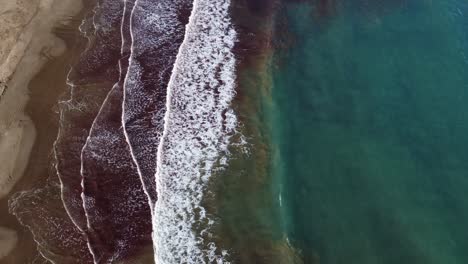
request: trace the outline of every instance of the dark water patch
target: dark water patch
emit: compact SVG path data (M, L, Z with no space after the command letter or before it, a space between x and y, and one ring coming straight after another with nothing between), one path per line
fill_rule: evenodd
M120 3L114 3L114 1L100 1L98 5L93 12L94 16L88 18L83 24L93 22L93 27L82 33L92 36L87 48L69 75L70 99L60 102L60 131L55 144L55 153L57 161L57 170L62 186L62 196L64 204L73 222L82 230L86 231L86 218L83 208L81 180L81 151L86 141L93 121L99 111L106 96L114 83L118 80L118 76L106 75L106 72L118 70L118 62L122 45L120 28L124 6ZM77 82L73 80L74 73L86 71L100 69L94 76L86 75L87 80L81 79ZM96 60L92 54L101 53L106 59ZM114 29L105 33L98 33L109 27ZM113 42L112 46L104 44ZM92 64L92 69L87 68ZM117 11L118 17L115 17Z
M246 0L244 1L234 1L234 6L238 6L239 7L244 6L244 8L247 8L249 13L253 14L256 16L270 16L274 10L275 5L279 2L275 0Z
M80 28L89 40L89 44L88 48L77 63L73 68L69 75L69 81L74 85L86 85L113 80L117 80L120 73L118 67L116 67L116 60L120 59L121 51L121 42L120 37L121 33L122 13L124 5L124 1L117 1L99 0L92 15L91 13Z
M55 151L57 162L57 169L62 185L62 195L64 204L71 218L81 230L86 230L86 217L84 213L81 195L82 191L80 169L81 171L81 151L88 136L89 130L94 119L98 112L111 84L104 85L78 86L73 86L73 97L68 101L60 102L60 109L61 114L60 125L60 133L55 145Z
M205 198L204 207L217 216L216 221L217 229L216 233L218 244L222 248L228 249L229 255L228 259L234 263L301 263L295 251L288 243L282 233L279 218L279 212L275 206L277 200L270 168L271 153L267 113L269 106L263 102L263 98L269 98L271 88L269 66L272 50L270 45L274 22L275 12L278 1L240 1L231 2L231 16L237 32L237 40L234 51L237 60L236 71L236 96L233 106L239 119L240 126L238 135L234 136L230 150L231 154L229 158L227 169L216 174L216 179L209 188L215 192ZM243 140L247 141L239 145Z
M242 65L254 64L258 62L260 57L264 57L269 52L270 39L274 14L279 1L275 0L236 0L231 2L231 16L236 28L237 36L237 41L234 50L238 62L238 68L242 70Z
M156 171L156 156L159 143L163 130L164 122L163 118L166 110L166 90L178 50L183 40L185 28L192 6L192 1L188 0L172 1L162 1L156 6L153 1L142 0L138 2L133 12L131 20L131 33L133 37L132 50L129 68L124 85L124 104L123 123L132 152L139 169L143 183L151 203L155 203L157 199L155 175Z
M100 110L93 123L89 136L83 149L81 158L83 183L83 202L87 218L87 231L90 241L90 245L96 263L111 263L115 261L124 261L142 253L152 244L151 237L151 217L149 205L127 143L125 139L122 122L123 84L128 68L128 60L131 50L130 16L133 9L134 1L126 1L122 21L122 39L121 58L119 62L120 76L119 81L108 94Z
M39 252L48 260L58 263L94 263L87 247L85 235L77 230L75 225L71 222L63 207L62 201L59 192L60 188L59 183L51 177L44 187L29 191L17 193L10 200L9 209L19 220L21 224L29 228L33 234ZM47 206L42 206L46 200Z
M121 125L122 86L116 85L111 91L93 125L90 136L83 150L82 158L83 166L82 174L84 187L83 194L84 204L88 219L89 235L93 252L98 263L108 263L113 261L122 260L138 253L143 246L151 244L151 218L150 209L134 164L130 155L130 151L125 139Z

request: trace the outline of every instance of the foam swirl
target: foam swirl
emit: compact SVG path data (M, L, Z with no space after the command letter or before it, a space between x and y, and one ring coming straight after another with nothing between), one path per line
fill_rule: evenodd
M236 33L230 21L229 12L230 0L211 1L207 0L194 0L193 9L186 29L184 41L180 48L168 86L167 107L165 118L164 132L159 145L156 178L157 191L159 196L155 206L153 224L153 238L155 246L156 263L202 263L225 262L227 251L218 249L212 239L211 228L214 223L213 217L208 214L202 204L207 185L216 169L225 164L228 153L227 148L237 125L237 119L231 107L231 102L235 94L235 58L232 52L236 38Z

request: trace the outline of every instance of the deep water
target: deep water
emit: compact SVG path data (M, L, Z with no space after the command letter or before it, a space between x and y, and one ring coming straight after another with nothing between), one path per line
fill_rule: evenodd
M463 0L433 1L428 0L388 1L284 1L276 17L276 29L273 41L275 49L272 71L272 149L273 176L277 183L277 205L281 208L283 229L292 245L298 249L304 263L346 264L395 264L468 263L468 226L468 110L468 3Z

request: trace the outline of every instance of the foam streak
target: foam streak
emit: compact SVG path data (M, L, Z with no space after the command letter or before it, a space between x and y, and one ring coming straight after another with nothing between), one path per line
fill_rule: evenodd
M158 197L155 207L153 223L153 237L156 263L225 263L226 251L217 248L212 238L211 228L214 223L214 217L210 216L202 204L207 186L215 171L225 165L228 154L227 148L237 126L237 119L231 107L231 102L235 94L235 59L232 51L237 36L229 18L230 0L195 0L183 43L180 48L168 87L164 131L158 148L156 182Z
M156 2L149 0L138 0L133 8L130 29L132 41L131 54L129 61L129 66L124 85L124 98L122 120L126 139L130 147L133 160L137 166L138 172L151 205L152 206L157 199L155 180L157 146L163 129L163 119L165 111L166 89L179 47L183 40L185 20L189 18L187 13L190 9L191 4L189 0L163 0Z

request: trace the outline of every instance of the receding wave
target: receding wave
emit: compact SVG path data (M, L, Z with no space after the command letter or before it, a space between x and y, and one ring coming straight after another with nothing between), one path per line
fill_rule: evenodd
M101 263L110 263L114 261L121 260L146 245L151 245L151 217L147 199L143 191L140 180L133 162L121 128L122 86L118 84L111 91L94 123L82 154L83 202L87 217L91 248L96 262Z
M207 185L214 172L226 165L228 153L227 148L237 125L237 119L231 107L231 102L234 96L235 60L232 50L236 39L236 34L230 21L229 14L230 0L215 1L203 0L195 0L183 43L180 48L168 86L167 109L165 116L164 132L158 150L156 181L158 196L153 217L153 238L155 246L155 258L157 263L206 263L223 262L228 252L218 248L215 244L210 230L214 223L213 217L208 214L202 204Z
M59 102L60 116L59 134L54 146L57 173L61 182L63 203L71 219L80 230L86 231L86 218L81 197L81 151L88 136L90 127L110 89L118 79L117 65L120 55L121 45L120 28L123 6L120 2L108 1L99 1L93 12L93 16L85 20L81 26L81 30L85 36L88 36L90 46L80 57L80 59L70 72L68 78L68 84L70 88L70 96L68 100Z
M131 46L129 21L134 0L124 1L121 31L122 40L121 57L119 63L120 75L119 80L114 86L105 99L101 108L93 123L88 137L82 151L81 158L82 191L83 206L85 210L90 248L94 258L95 263L111 263L124 260L152 245L151 236L151 217L147 199L125 138L121 123L123 96L123 80L127 72Z
M119 77L118 61L121 56L121 37L120 26L122 22L123 5L120 1L102 0L80 26L80 30L88 40L88 46L73 68L68 77L68 82L70 93L68 100L59 102L60 121L58 138L54 144L55 166L49 170L48 180L44 186L16 194L9 201L10 211L15 214L21 223L30 229L38 246L39 251L45 258L53 263L94 263L93 258L89 251L87 221L81 197L81 160L80 156L91 126L107 94Z
M72 264L93 263L91 254L89 252L86 242L86 238L83 233L79 232L75 225L69 219L64 209L60 194L60 186L55 174L51 171L51 175L45 186L15 194L9 201L9 209L18 219L22 225L26 226L31 232L37 245L38 250L43 257L53 263L68 263Z
M157 197L155 179L157 146L159 143L163 128L163 119L166 108L166 89L179 47L182 42L184 34L184 26L187 22L191 7L191 0L172 1L174 0L165 0L156 2L149 0L138 0L133 10L131 23L132 43L132 50L128 72L124 86L123 123L129 145L151 205L155 203Z

